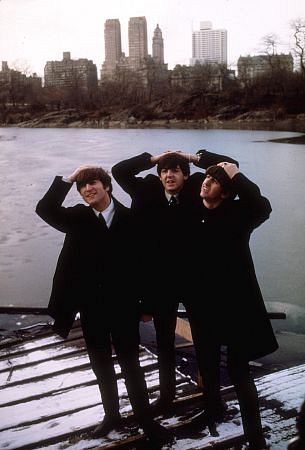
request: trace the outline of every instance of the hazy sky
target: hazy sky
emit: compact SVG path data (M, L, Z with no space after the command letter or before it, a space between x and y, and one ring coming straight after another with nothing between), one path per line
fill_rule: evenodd
M127 34L129 17L146 16L148 28L148 48L151 55L153 31L158 23L163 33L165 52L165 60L171 69L177 64L188 64L192 54L191 38L193 30L198 30L200 21L211 21L214 29L223 28L228 31L228 64L235 67L238 56L257 53L262 48L261 41L262 37L272 33L278 35L282 43L281 51L287 52L293 42L289 25L291 20L301 17L305 18L305 0L145 0L0 0L0 61L8 61L9 66L21 69L27 68L29 73L36 72L42 77L46 61L61 60L64 51L70 51L72 59L85 58L92 59L97 66L99 75L104 56L104 24L106 19L118 18L121 24L122 38L122 49L128 57L128 45Z

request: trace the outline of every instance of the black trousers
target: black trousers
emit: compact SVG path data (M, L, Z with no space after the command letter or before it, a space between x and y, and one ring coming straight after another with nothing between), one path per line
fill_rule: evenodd
M160 398L170 401L174 399L176 390L176 383L175 374L176 364L175 341L175 333L177 318L177 312L179 303L175 300L171 301L164 299L164 304L158 308L157 307L153 313L153 317L156 334L158 360L160 388Z
M212 325L206 323L202 319L204 312L200 312L195 306L186 305L186 308L190 323L198 365L203 381L204 406L207 414L212 420L222 411L222 404L220 390L220 376L221 338L215 335L214 330L209 333L206 329ZM249 367L248 361L233 345L227 344L227 365L228 373L234 386L239 404L245 437L249 443L252 450L261 450L266 444L263 433L259 408L259 401L256 386Z
M102 399L105 415L110 416L115 416L119 414L119 396L114 365L112 357L112 344L113 344L121 369L125 382L131 405L136 419L141 423L151 417L148 394L143 370L140 365L139 358L139 322L137 314L129 310L122 312L118 306L117 311L100 311L94 307L88 308L82 310L80 315L83 332L92 369L96 376Z

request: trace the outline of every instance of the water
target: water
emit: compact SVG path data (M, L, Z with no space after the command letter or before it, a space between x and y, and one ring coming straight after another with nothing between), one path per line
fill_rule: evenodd
M63 241L63 235L45 224L35 213L35 206L50 185L55 175L68 175L81 164L99 164L109 170L116 161L147 151L155 155L169 148L182 149L193 153L202 147L217 153L227 154L239 160L241 170L261 187L262 192L270 199L273 209L270 219L253 233L251 243L257 274L268 310L286 312L287 320L273 322L276 329L305 333L305 312L304 303L305 281L304 273L305 261L305 242L304 235L305 213L304 209L305 187L305 146L267 142L271 139L294 136L299 133L264 131L218 130L156 130L54 129L34 129L0 128L0 168L1 184L0 219L1 223L0 236L0 305L29 306L47 306L56 261ZM114 195L128 206L131 200L114 181ZM79 195L74 188L67 198L66 205L81 201ZM191 245L196 245L195 239L190 237Z

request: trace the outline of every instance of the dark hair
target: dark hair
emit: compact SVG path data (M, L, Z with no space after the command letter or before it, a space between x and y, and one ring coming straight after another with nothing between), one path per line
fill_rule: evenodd
M109 188L109 194L113 193L112 192L112 184L110 175L103 169L100 167L95 167L91 168L88 168L83 170L77 175L76 180L76 185L78 192L84 186L88 183L89 183L95 180L99 180L103 184L104 188Z
M209 166L206 170L205 175L210 175L210 176L218 181L224 193L228 193L232 195L233 195L232 183L231 179L226 172L222 167L217 165Z
M160 175L162 170L165 169L173 169L179 166L184 176L189 176L190 174L190 166L188 161L182 156L178 154L169 153L167 156L166 154L159 159L157 166L157 172L160 177Z

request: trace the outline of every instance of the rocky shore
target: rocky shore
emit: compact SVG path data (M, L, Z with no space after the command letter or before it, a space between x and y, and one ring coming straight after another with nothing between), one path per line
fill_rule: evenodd
M225 112L212 116L197 119L191 118L186 119L168 118L161 117L150 120L136 118L128 111L119 111L111 113L107 115L101 114L97 111L85 112L74 109L68 109L64 110L56 110L41 114L32 115L28 113L21 114L21 113L10 114L9 120L0 122L0 127L46 128L101 128L106 129L110 128L115 129L159 128L170 129L232 129L284 131L305 133L305 117L305 113L294 115L289 115L278 117L272 110L267 110L253 111L235 115L229 114ZM304 135L291 138L278 139L277 142L289 142L299 144L305 144L305 134Z

